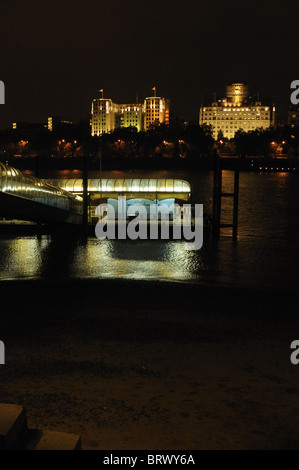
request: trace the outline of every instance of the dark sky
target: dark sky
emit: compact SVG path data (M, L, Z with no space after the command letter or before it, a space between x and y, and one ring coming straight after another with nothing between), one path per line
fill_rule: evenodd
M299 78L299 31L298 24L299 0L276 1L196 0L161 0L157 2L145 0L112 0L106 1L84 0L11 0L1 3L0 24L0 78L6 84L6 105L0 105L0 128L6 127L13 121L43 121L50 115L60 115L77 119L87 117L90 111L91 100L99 95L98 90L103 87L106 95L117 102L130 102L135 101L137 91L142 100L151 93L151 88L156 84L158 94L170 98L177 114L188 119L197 119L199 107L203 98L209 100L213 91L222 96L228 83L235 81L242 81L248 84L252 93L257 92L274 98L283 118L289 105L290 82Z

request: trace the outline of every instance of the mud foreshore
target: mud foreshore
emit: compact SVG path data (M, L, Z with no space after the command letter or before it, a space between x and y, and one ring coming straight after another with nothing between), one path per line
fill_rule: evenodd
M290 362L290 343L299 337L297 293L285 291L267 291L194 284L108 280L38 281L0 281L0 338L6 345L6 364L0 367L0 402L21 404L27 407L28 423L31 428L44 428L81 434L83 449L121 450L126 449L158 450L165 449L299 449L299 420L298 416L299 368Z

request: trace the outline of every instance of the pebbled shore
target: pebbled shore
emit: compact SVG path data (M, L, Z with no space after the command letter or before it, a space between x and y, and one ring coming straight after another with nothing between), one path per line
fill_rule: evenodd
M297 294L285 291L264 291L215 286L175 283L98 280L77 280L73 281L0 281L0 338L6 345L6 364L0 367L0 402L23 404L28 408L29 427L40 427L81 434L83 449L104 449L108 450L139 449L151 450L170 449L299 449L299 419L298 415L299 367L290 363L290 343L299 337Z

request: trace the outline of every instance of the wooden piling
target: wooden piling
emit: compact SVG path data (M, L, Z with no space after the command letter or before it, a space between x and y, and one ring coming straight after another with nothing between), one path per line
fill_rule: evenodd
M239 170L238 168L234 170L234 188L232 193L228 193L222 192L222 173L223 169L221 163L221 157L215 154L215 159L213 181L213 210L212 233L213 238L219 239L221 230L221 228L232 228L232 236L234 240L237 240L238 232L238 217L239 195ZM233 219L232 223L221 223L221 213L222 199L225 197L229 197L233 198Z

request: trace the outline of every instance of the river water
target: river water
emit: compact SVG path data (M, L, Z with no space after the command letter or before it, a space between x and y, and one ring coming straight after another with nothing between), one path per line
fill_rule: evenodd
M229 229L223 230L219 241L204 239L203 249L196 251L187 251L182 241L100 241L95 237L89 238L87 242L69 235L56 237L44 236L40 238L33 236L14 237L0 234L0 280L28 279L113 278L202 283L219 283L224 285L247 286L252 287L297 289L299 274L298 262L299 258L298 240L299 216L299 173L273 173L241 172L240 177L239 234L237 242L232 241ZM212 200L212 172L179 172L173 173L160 172L106 172L102 177L145 177L161 178L170 177L186 179L192 184L193 201L204 204L205 211L211 212ZM223 191L231 191L233 183L233 173L226 170L223 174ZM223 208L223 221L229 222L232 216L231 200L226 199Z

